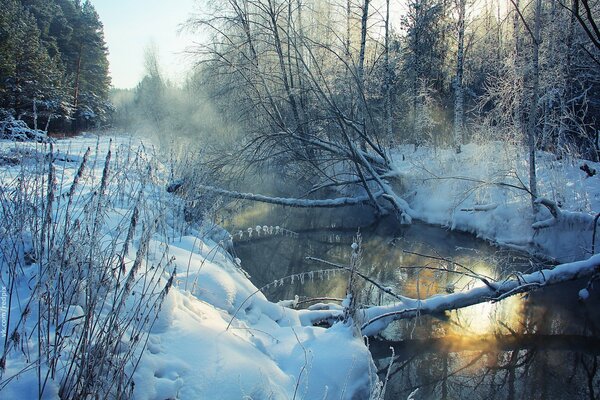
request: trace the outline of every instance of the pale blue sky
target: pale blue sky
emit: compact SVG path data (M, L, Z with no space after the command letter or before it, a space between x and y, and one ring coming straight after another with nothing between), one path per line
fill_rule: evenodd
M113 86L121 88L130 88L135 86L143 76L144 50L153 41L159 49L161 64L168 78L176 82L180 81L188 64L184 56L180 54L193 40L191 35L177 34L178 26L187 19L189 15L194 9L195 0L92 0L95 7L104 25L104 31L109 51L110 72Z

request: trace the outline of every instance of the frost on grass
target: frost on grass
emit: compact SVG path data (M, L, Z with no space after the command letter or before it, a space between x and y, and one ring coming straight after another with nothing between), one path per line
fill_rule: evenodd
M1 351L0 386L1 398L77 398L92 392L103 398L163 399L168 398L322 398L326 392L340 398L365 397L377 380L368 350L346 325L339 324L330 329L312 327L312 322L321 316L322 310L294 310L268 301L224 248L232 236L216 227L187 225L176 196L164 191L166 169L152 148L121 137L112 142L107 138L84 137L69 142L58 140L52 148L23 143L16 154L52 154L12 164L0 171L1 232L0 244L2 285L7 288L9 320L2 334L8 338ZM279 227L256 226L248 234L275 234L283 232ZM14 143L2 142L3 150L16 147Z

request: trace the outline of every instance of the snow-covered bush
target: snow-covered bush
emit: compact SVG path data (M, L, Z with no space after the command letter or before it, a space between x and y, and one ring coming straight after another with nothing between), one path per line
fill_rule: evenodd
M24 398L58 397L62 399L87 398L91 392L100 398L129 398L134 389L133 374L151 327L156 321L162 302L173 283L175 272L168 258L155 261L147 259L154 231L159 230L163 212L148 182L155 167L142 149L136 154L115 156L115 149L99 149L98 143L94 152L89 147L81 159L54 154L51 145L44 150L52 156L21 163L2 174L0 194L0 280L3 289L3 311L8 314L2 322L2 336L8 338L0 349L0 390L16 378L23 380L30 391Z
M0 139L12 140L19 142L26 142L31 141L41 143L48 143L53 140L47 136L47 132L41 130L29 128L24 121L15 119L10 115L0 121Z

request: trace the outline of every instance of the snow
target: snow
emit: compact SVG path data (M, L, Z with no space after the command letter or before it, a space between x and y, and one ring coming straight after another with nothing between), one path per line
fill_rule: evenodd
M525 148L501 142L490 142L481 144L470 143L463 146L460 154L451 149L435 149L421 146L416 149L411 145L401 146L393 152L393 175L400 177L403 186L397 189L408 202L413 212L413 217L426 222L472 233L491 242L538 254L564 262L587 258L591 255L593 224L593 218L600 210L600 175L589 177L580 168L585 162L592 169L600 170L600 164L567 156L558 157L553 154L539 151L537 157L538 196L558 205L562 211L559 218L555 218L546 207L542 206L536 219L532 217L530 196L523 188L528 179L528 163ZM600 239L596 236L596 247L600 246Z
M462 308L488 301L498 301L510 296L530 290L591 276L600 271L600 254L596 254L588 259L559 265L551 269L545 269L528 274L521 274L515 278L473 287L472 289L444 295L435 295L423 300L417 299L412 299L383 306L374 306L364 310L362 331L363 335L372 336L386 328L390 322L396 319L408 318L416 314L423 315L440 313L449 310ZM586 288L579 292L580 299L585 300L589 294Z
M175 281L162 302L157 319L145 327L142 333L139 364L133 376L133 399L215 399L224 398L283 399L368 398L370 390L378 383L373 361L361 337L356 337L351 326L339 322L329 329L312 326L312 322L333 314L331 310L296 310L270 302L249 280L237 261L225 250L232 237L220 227L187 225L177 211L178 197L165 191L167 170L148 145L127 137L108 138L89 135L67 141L59 140L54 145L54 164L60 193L66 195L87 147L91 148L89 173L82 180L79 192L73 199L72 216L82 216L101 180L105 156L110 146L113 152L106 196L108 200L103 209L104 222L96 237L101 247L122 249L134 204L140 205L138 226L125 258L126 274L132 273L143 240L142 223L158 227L151 235L146 256L138 266L137 276L151 277L159 271L158 281L136 280L124 307L135 308L137 296L150 281L155 286L144 296L160 296L171 276ZM24 354L37 354L36 328L37 304L22 329L33 334L24 352L12 349L7 354L6 369L0 377L1 398L9 399L38 398L36 363ZM15 183L18 176L43 171L49 163L45 156L50 149L41 144L0 141L0 154L25 154L14 164L4 165L0 171L0 188L6 189ZM9 311L14 317L22 312L21 304L31 297L31 282L35 282L37 267L33 263L17 281L20 301L13 304ZM73 305L65 305L68 330L75 332L81 328L84 297ZM44 391L43 399L57 399L63 369L59 369L56 377L49 380ZM118 344L119 352L127 351L133 343L125 335ZM58 224L68 201L62 199L55 209ZM75 348L76 343L70 342L62 351L66 358ZM11 318L8 332L13 331L16 318ZM7 283L7 275L2 273L2 285ZM42 375L49 369L43 362Z
M32 142L48 143L52 141L52 139L48 137L46 132L41 130L29 128L24 121L14 119L12 116L8 116L8 118L0 121L0 139L6 139L21 142L34 141Z
M230 191L207 185L195 185L195 188L212 192L218 194L233 198L249 200L282 205L292 207L317 208L326 208L341 207L368 203L370 199L368 195L352 197L343 197L332 199L321 199L323 200L273 197L249 193L242 193ZM180 182L169 183L168 190L175 191ZM372 195L376 198L382 196L384 192L377 192ZM260 236L261 226L256 226L256 230ZM253 228L248 228L250 234Z
M132 351L140 357L133 378L133 398L142 400L243 398L262 399L324 399L369 398L379 384L369 351L352 325L338 322L328 329L313 326L314 322L340 320L344 310L339 306L319 303L305 310L293 310L298 298L273 304L250 281L239 261L226 251L231 245L231 234L213 223L186 224L179 198L165 189L169 182L168 170L151 146L128 137L109 138L86 135L67 141L56 141L51 159L48 144L0 141L0 199L6 199L28 178L43 188L49 162L54 166L57 189L52 211L52 226L59 236L68 204L72 217L84 220L89 206L95 204L108 150L113 151L105 196L99 219L103 222L93 238L97 258L113 263L123 276L137 276L123 302L127 312L137 313L141 294L161 305L159 315L138 332L143 337L134 351L134 340L125 334L114 344L117 354ZM557 267L498 282L483 283L459 293L449 286L448 293L420 300L398 296L398 303L365 309L360 323L364 334L372 336L403 315L432 313L501 298L526 290L586 276L599 271L600 255L591 256L591 239L595 213L600 209L600 187L597 176L588 177L579 167L583 161L539 153L540 213L533 220L529 193L520 189L528 168L521 149L504 143L466 144L459 155L450 150L404 147L396 150L392 175L402 180L401 197L391 199L402 210L411 210L405 217L407 222L412 218L473 233L490 241L546 255L568 262ZM40 302L31 294L39 277L36 259L33 264L24 266L15 282L19 301L11 303L9 327L1 333L13 332L28 300L34 306L17 331L29 333L28 339L8 350L5 370L0 376L0 388L2 399L38 398L36 326ZM14 257L25 261L39 232L34 229L15 232L9 225L0 223L0 284L7 288L7 261ZM86 315L86 298L83 293L60 311L64 329L76 336ZM47 382L42 399L57 399L63 370L58 368L56 376ZM89 147L90 159L76 196L68 192ZM285 233L280 227L258 226L247 229L248 236ZM345 198L322 202L318 206L344 206L367 198ZM127 238L134 207L139 207L139 219L131 241ZM76 348L76 340L67 340L60 358L67 361ZM314 201L276 198L278 204L314 206ZM97 311L101 319L110 305L113 292L102 293L107 300ZM101 250L105 249L112 255L124 253L122 266ZM304 274L283 278L272 285L304 278ZM40 371L44 377L49 366L42 360ZM578 294L583 301L589 296L587 287ZM600 165L586 161L590 168L600 171ZM258 197L250 194L234 193L240 197ZM35 198L24 198L35 207ZM129 363L124 372L131 371L134 363Z

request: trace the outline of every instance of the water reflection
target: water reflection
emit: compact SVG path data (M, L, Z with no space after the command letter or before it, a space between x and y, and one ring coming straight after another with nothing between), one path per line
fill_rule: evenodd
M405 399L416 389L415 399L563 399L596 398L600 392L600 377L598 373L600 298L595 290L586 304L577 301L577 292L587 282L573 282L559 288L550 288L524 297L513 297L496 304L487 303L437 316L428 316L396 323L370 342L371 349L382 377L386 375L393 346L395 356L386 395L387 399ZM493 247L468 235L420 224L400 226L391 218L377 221L363 208L336 210L298 210L266 205L248 207L225 225L233 232L258 225L279 226L297 233L297 237L262 234L236 241L235 250L258 287L286 276L323 269L324 265L304 259L311 256L346 265L350 252L350 247L359 226L363 242L362 272L400 294L417 298L466 289L484 283L473 274L495 279L510 272L528 272L538 267L535 261L521 255ZM342 298L345 294L347 279L344 273L315 275L270 289L265 293L270 300L291 299L297 294L303 298ZM362 303L379 304L394 300L365 284Z

